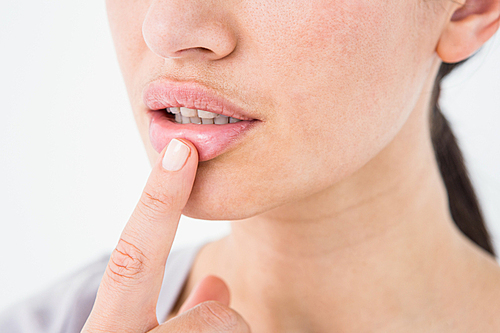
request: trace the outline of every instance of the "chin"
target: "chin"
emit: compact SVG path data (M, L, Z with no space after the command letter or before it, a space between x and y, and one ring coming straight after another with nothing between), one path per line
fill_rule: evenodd
M234 188L225 188L223 192L224 184L216 185L212 184L208 186L203 186L202 182L196 182L186 205L183 210L182 214L191 218L206 220L228 220L232 221L244 219L257 215L261 213L263 205L253 200Z
M186 216L191 218L204 220L223 221L233 221L245 219L260 214L257 211L250 209L242 211L242 209L237 205L233 205L229 204L222 207L210 205L207 204L202 201L193 199L190 198L187 203L182 212L182 214Z
M260 214L272 208L270 205L272 202L268 196L262 195L262 189L258 189L259 185L254 183L249 179L236 178L231 177L225 178L206 169L200 168L197 175L191 194L182 212L186 216L197 219L210 220L228 220L232 221L246 219Z

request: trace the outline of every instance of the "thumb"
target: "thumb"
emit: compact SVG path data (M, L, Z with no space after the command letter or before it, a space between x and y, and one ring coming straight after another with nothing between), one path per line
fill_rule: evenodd
M225 282L220 278L213 275L208 275L199 282L193 289L193 290L179 310L179 314L180 314L190 309L203 302L212 300L213 301L217 301L225 305L225 306L229 306L230 300L230 294L229 289Z

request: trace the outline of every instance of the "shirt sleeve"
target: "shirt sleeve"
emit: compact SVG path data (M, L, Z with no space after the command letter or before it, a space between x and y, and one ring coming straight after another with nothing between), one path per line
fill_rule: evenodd
M60 281L45 291L14 306L0 315L0 332L11 333L79 333L83 327L90 313L94 303L98 288L108 262L109 256L105 256Z

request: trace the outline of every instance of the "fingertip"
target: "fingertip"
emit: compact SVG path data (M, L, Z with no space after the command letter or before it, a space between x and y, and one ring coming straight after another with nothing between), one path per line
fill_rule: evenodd
M187 311L201 303L208 301L217 301L221 303L226 306L229 306L230 302L230 292L228 287L226 283L220 278L214 275L208 275L201 280L193 289L185 302L182 306L178 313L182 313Z
M162 165L165 170L173 172L181 170L185 166L187 161L194 158L197 163L198 157L197 151L193 144L187 140L183 139L172 139L164 150L162 160Z
M183 138L178 138L180 139L176 139L187 145L190 149L190 153L188 157L188 160L194 157L197 163L199 159L199 154L196 147L192 142L188 140Z
M230 304L230 292L229 288L223 279L217 276L213 275L207 275L202 282L208 287L206 287L209 292L207 296L211 299L216 300L227 306L231 305Z

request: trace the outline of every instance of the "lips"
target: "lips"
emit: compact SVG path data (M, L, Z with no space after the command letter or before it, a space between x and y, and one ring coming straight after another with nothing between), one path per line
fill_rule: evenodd
M154 149L160 153L173 138L182 138L191 141L197 149L199 154L199 161L207 161L227 151L238 144L249 131L262 121L253 118L249 113L206 88L196 83L179 83L168 81L153 81L143 91L143 103L150 109L146 112L150 117L149 136ZM235 123L221 124L178 124L163 110L168 107L183 107L208 111L243 120Z
M246 112L246 111L205 87L193 82L187 83L178 83L170 81L153 81L143 90L143 100L145 105L151 110L157 110L164 109L168 107L183 107L208 111L243 120L252 120L256 118Z

